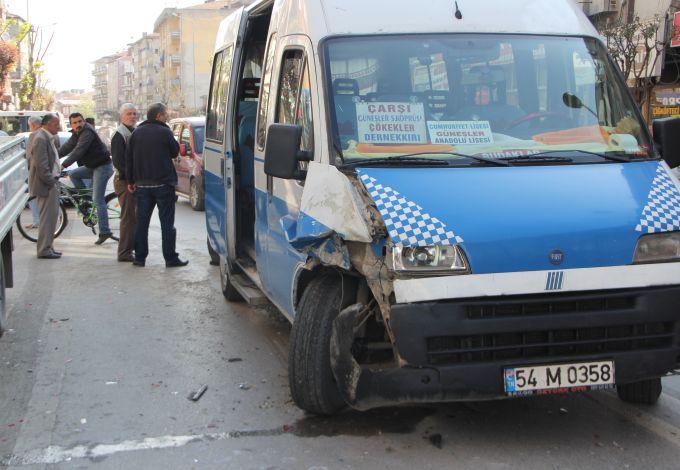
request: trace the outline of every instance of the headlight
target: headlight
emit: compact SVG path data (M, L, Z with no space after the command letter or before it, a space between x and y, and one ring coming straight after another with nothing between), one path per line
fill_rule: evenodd
M669 232L644 235L639 238L635 251L633 261L635 263L646 263L661 262L676 261L680 260L680 232Z
M392 251L394 271L403 272L443 272L451 274L453 272L463 273L468 271L468 266L460 250L456 246L446 245L444 246L406 247L400 246L395 246Z

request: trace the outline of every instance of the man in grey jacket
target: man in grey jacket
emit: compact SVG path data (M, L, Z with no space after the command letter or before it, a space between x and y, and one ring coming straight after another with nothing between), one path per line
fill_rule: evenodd
M59 208L59 196L57 182L60 172L60 167L58 155L58 151L55 146L53 136L57 134L60 123L58 116L52 114L48 114L43 117L41 129L35 133L30 142L29 149L30 160L29 165L29 185L30 195L37 198L40 213L39 232L37 244L37 257L43 259L57 259L61 257L61 253L54 250L53 246L54 234L58 218Z

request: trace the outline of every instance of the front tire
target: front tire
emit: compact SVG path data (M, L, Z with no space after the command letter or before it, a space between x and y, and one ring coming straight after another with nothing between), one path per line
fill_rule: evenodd
M290 340L289 363L289 385L292 397L296 405L307 412L323 415L330 415L335 413L346 405L339 391L332 372L330 358L330 343L334 320L339 314L342 295L342 285L337 275L326 274L312 280L303 293L293 325Z
M662 390L661 378L655 378L627 384L617 385L617 394L621 400L630 403L652 405L658 401Z

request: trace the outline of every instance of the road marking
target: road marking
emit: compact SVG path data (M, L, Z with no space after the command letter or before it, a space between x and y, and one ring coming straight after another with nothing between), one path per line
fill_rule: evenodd
M586 396L630 421L644 428L680 448L680 429L672 424L644 410L621 401L617 396L611 393L602 392L604 393L590 393ZM672 408L680 407L680 400L679 400L663 392L662 399L673 404Z
M290 432L283 427L271 429L237 431L178 436L164 436L147 438L140 440L128 440L115 444L97 444L89 446L77 446L69 448L54 445L41 449L32 450L20 455L11 455L0 459L0 466L19 466L57 464L70 461L74 459L97 459L107 457L118 453L183 447L191 443L233 439L248 437L267 437L281 435Z

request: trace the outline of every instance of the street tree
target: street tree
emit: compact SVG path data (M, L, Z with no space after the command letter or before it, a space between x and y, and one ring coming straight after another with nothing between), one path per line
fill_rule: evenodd
M50 92L47 91L44 79L44 64L43 59L49 48L55 33L51 34L48 40L44 41L42 29L38 27L31 27L27 34L29 47L28 54L28 66L27 71L22 78L21 83L19 96L21 109L31 110L32 109L50 109L44 107L49 101Z
M665 31L666 20L664 16L657 15L650 19L643 20L636 16L629 21L624 18L620 18L612 22L596 26L604 38L610 54L616 62L627 81L636 101L641 108L645 109L657 80L655 76L655 71L663 59L663 54L669 43L671 35Z
M19 49L17 45L25 38L31 26L27 23L19 24L16 19L9 19L4 21L0 21L0 96L4 94L6 90L7 78L9 74L13 69L19 59Z

